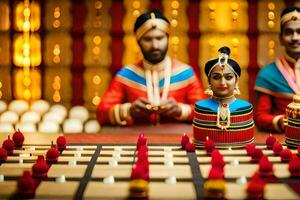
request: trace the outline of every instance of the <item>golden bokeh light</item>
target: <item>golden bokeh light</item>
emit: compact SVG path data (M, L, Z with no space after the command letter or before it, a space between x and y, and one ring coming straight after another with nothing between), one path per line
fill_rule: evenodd
M98 105L101 101L101 97L97 96L94 96L92 100L92 104L94 105Z
M93 76L93 79L92 80L95 85L99 85L102 81L101 77L97 75Z

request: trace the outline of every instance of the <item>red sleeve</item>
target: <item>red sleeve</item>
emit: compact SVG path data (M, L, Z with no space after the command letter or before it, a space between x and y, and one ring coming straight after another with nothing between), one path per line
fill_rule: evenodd
M195 75L195 81L192 82L189 86L187 90L187 101L186 103L190 105L192 113L191 111L191 113L187 119L189 121L191 121L193 119L194 115L194 105L197 101L202 100L208 97L204 94L204 88L202 83Z
M255 113L254 117L256 126L260 129L266 131L274 132L279 130L276 130L273 124L273 119L278 115L274 115L272 111L272 96L266 94L260 93L258 93L258 96L255 109Z
M111 82L111 83L108 89L103 96L102 99L101 103L98 106L96 111L97 119L101 125L110 123L109 114L109 110L114 106L117 104L121 104L125 95L124 93L123 84L119 82L115 77Z

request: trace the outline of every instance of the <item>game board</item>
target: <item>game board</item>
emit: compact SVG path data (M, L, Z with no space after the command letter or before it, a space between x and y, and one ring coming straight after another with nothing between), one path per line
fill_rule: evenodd
M40 199L124 199L128 198L130 174L132 167L135 161L136 153L136 145L100 145L68 145L59 157L58 163L52 164L48 172L48 178L41 181L36 190L35 198ZM210 166L210 156L206 155L205 150L198 149L196 152L187 152L179 146L175 145L148 145L149 151L150 172L149 191L148 195L149 199L202 199L204 194L203 185L207 177ZM242 199L247 197L245 180L248 180L258 168L258 164L250 162L251 158L247 155L244 149L228 149L220 151L226 163L224 170L226 185L225 197L228 199ZM32 165L35 163L38 155L45 155L51 145L25 145L20 149L15 150L13 156L8 156L7 161L0 166L0 175L4 175L4 180L0 182L0 199L6 199L12 197L16 191L16 179L21 176L24 170L31 170ZM274 173L278 180L278 183L267 184L265 190L265 199L300 199L300 194L295 188L299 187L300 183L300 179L292 179L287 168L288 164L280 162L280 157L274 156L272 150L267 150L265 146L260 145L264 153L274 165ZM296 154L296 149L291 151ZM244 182L238 181L242 178Z

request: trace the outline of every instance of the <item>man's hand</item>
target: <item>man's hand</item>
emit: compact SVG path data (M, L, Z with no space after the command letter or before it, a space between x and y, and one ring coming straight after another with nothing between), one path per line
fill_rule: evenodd
M171 117L175 118L180 116L182 111L181 110L181 109L177 102L174 98L170 98L163 102L162 102L159 108L160 108L158 112L161 116L164 116Z
M143 98L139 98L133 102L131 106L129 111L131 116L134 118L146 117L150 115L154 112L150 103L147 99Z

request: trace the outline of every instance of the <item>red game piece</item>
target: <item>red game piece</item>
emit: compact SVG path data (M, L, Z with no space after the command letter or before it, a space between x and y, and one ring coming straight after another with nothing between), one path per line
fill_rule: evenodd
M261 181L255 179L253 180L252 180L248 183L247 188L247 195L248 199L264 199L264 191L265 183Z
M300 157L300 144L297 149L298 153L297 156Z
M267 137L266 141L266 145L268 149L272 149L273 145L277 140L276 137L275 137L271 134Z
M274 155L279 156L281 151L283 150L283 148L282 144L277 141L274 143L272 150L273 148Z
M194 144L189 142L189 143L186 144L185 148L187 152L195 152L196 149Z
M217 167L211 167L210 171L209 172L208 178L209 180L214 179L224 179L224 174L223 170Z
M139 150L140 146L145 146L147 143L147 139L144 135L143 133L140 133L138 138L137 145L137 150Z
M14 133L12 138L14 143L16 147L22 147L24 140L25 139L23 134L19 129Z
M61 135L57 138L56 142L58 150L61 152L66 149L67 142L65 137L62 135Z
M214 142L210 139L208 137L207 139L204 143L204 147L208 155L210 155L215 148Z
M260 159L259 164L259 175L262 177L268 177L273 176L274 172L273 174L273 163L269 161L267 156L264 156Z
M214 149L211 154L211 157L218 156L216 155L221 155L218 149Z
M18 179L17 182L17 193L18 197L22 198L34 198L35 194L35 189L36 187L34 179L31 176L30 171L27 170L23 172L23 176Z
M251 156L254 151L256 148L255 144L254 144L250 143L252 144L247 144L246 147L246 151L248 156Z
M251 161L254 162L259 162L259 161L262 157L263 156L263 152L262 149L258 148L256 148L253 152L251 156Z
M184 134L181 138L181 145L183 149L185 149L187 144L189 143L189 139L188 134L187 136L185 132Z
M7 151L7 155L9 156L13 155L13 152L15 148L15 144L14 144L13 140L10 139L10 136L8 136L8 139L7 139L3 142L2 147Z
M137 154L138 159L148 159L148 147L146 146L140 146Z
M58 160L59 155L59 151L57 149L56 145L53 145L53 141L51 146L53 146L49 149L48 150L46 156L46 160L47 164L52 164L57 162Z
M35 178L39 178L44 179L42 178L47 178L47 173L49 169L49 167L47 163L45 162L44 157L45 156L39 155L37 161L32 167L33 177Z
M134 165L133 169L132 167L131 176L131 180L138 179L143 179L144 177L144 170L142 166L143 165L136 164L138 165Z
M225 165L224 159L223 155L219 154L215 154L215 155L211 157L211 163L212 167L216 167L222 169L222 171Z
M0 165L6 161L7 159L7 153L6 149L2 148L0 148Z
M294 177L300 177L300 160L296 155L292 155L292 157L289 163L289 164L288 168L291 175L289 176Z
M283 162L289 162L292 156L292 154L291 150L287 149L283 149L285 150L282 150L280 154L281 160Z

